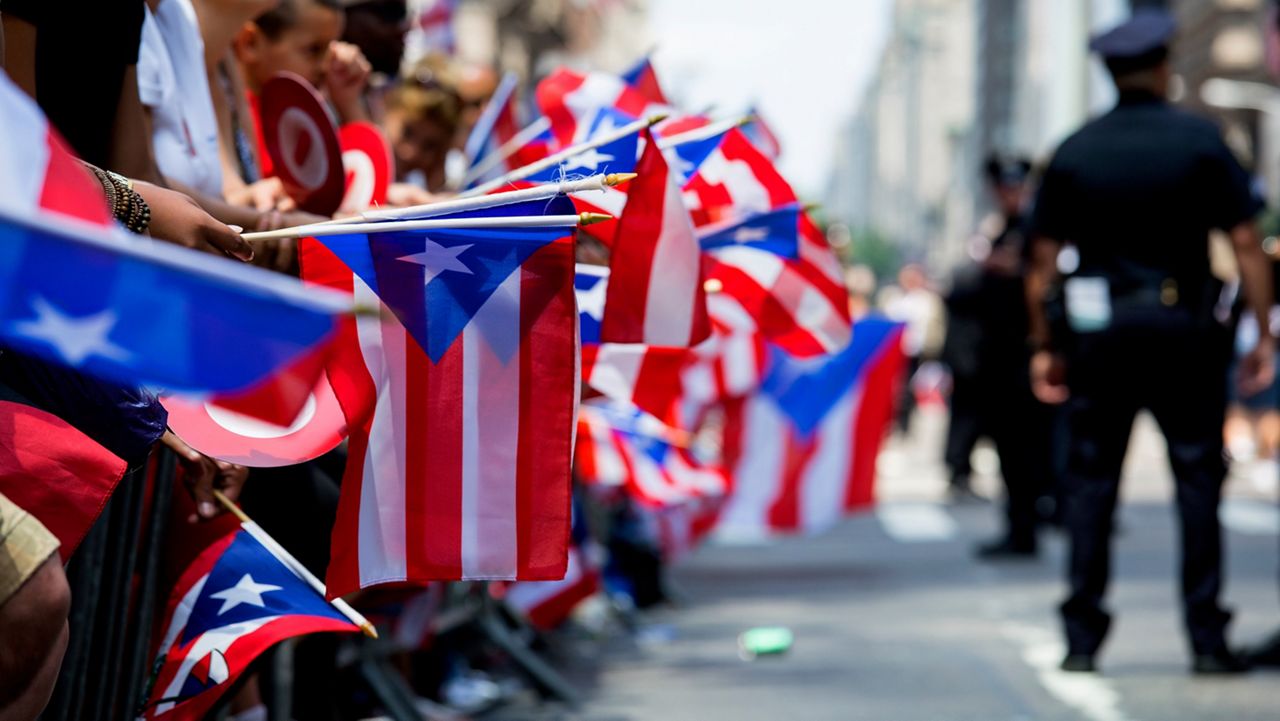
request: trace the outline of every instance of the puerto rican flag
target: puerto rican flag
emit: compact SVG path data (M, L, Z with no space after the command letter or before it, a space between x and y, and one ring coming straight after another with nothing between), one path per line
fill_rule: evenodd
M873 503L876 458L891 419L904 365L900 342L902 325L882 319L870 318L857 322L851 344L837 355L816 360L797 360L775 350L761 390L753 396L725 404L724 458L730 481L729 492L719 518L717 532L732 537L753 538L777 534L822 532L852 511Z
M655 70L652 64L650 56L646 55L622 74L622 78L626 83L652 102L664 105L670 105L661 87Z
M706 159L685 187L684 197L702 234L708 258L707 277L716 281L724 294L733 297L757 323L761 334L794 355L807 357L833 352L847 344L851 323L838 259L806 214L798 210L795 193L768 160L736 129L726 133L720 145ZM790 222L792 209L796 210L794 253L790 233L779 243L778 224ZM774 233L774 243L765 242Z
M618 77L600 72L581 73L561 67L539 83L535 95L540 110L549 119L552 134L563 147L568 147L585 138L590 128L590 122L601 108L610 108L633 120L671 111L665 104L653 101Z
M705 498L717 498L725 492L725 477L722 471L697 460L688 446L691 440L689 434L669 427L656 418L623 403L590 401L580 408L578 442L575 454L575 471L586 484L624 487L633 498L647 506L666 507L679 505Z
M600 550L591 541L580 504L574 503L572 538L565 577L558 581L500 583L491 585L489 589L512 609L520 613L536 628L550 630L562 624L579 604L599 591L601 587Z
M486 104L464 145L464 152L469 161L469 170L473 170L493 155L505 144L513 139L521 129L518 102L518 76L508 71L503 76L495 91ZM506 173L510 168L504 163L497 166L487 175L476 178L476 182L485 182Z
M262 652L283 640L300 635L322 632L360 632L360 628L326 602L322 596L275 556L247 530L236 530L210 546L186 569L173 590L163 620L164 635L158 649L157 671L153 679L149 697L139 717L143 719L201 719Z
M196 393L243 390L297 361L323 344L334 331L338 315L350 309L350 296L306 290L295 280L221 258L131 236L116 226L109 216L101 189L56 137L36 105L0 73L0 256L0 343L64 366L123 383L149 385Z
M781 154L781 148L780 143L776 135L760 114L758 108L752 107L749 113L751 120L743 127L743 132L756 148L772 160L776 160Z
M684 368L697 358L692 348L656 346L638 343L601 343L601 330L610 273L608 268L578 264L576 272L575 291L579 316L581 347L581 375L583 383L594 391L624 402L631 403L668 422L674 422L682 394L679 380Z
M694 345L705 339L710 333L699 245L679 190L657 145L647 131L645 152L636 167L639 177L630 182L626 206L621 217L610 255L610 278L601 330L601 341L677 347Z
M564 577L568 546L571 445L578 397L577 317L573 294L573 247L564 227L373 234L305 242L302 254L304 279L353 291L358 305L383 309L381 316L361 316L351 334L340 340L344 355L329 366L329 376L350 426L349 454L334 533L328 587L332 596L383 583L420 585L433 580L552 580ZM532 205L549 215L573 214L569 200L563 198L505 207L513 215Z

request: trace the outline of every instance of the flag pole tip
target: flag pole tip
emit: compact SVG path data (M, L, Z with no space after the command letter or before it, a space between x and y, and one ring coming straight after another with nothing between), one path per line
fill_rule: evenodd
M748 114L741 117L738 121L737 126L740 127L744 127L750 124L755 121L757 116L753 114Z
M613 220L614 216L604 213L584 212L579 214L579 225L582 226L590 225L609 220Z
M723 283L721 280L714 278L705 280L704 285L704 290L708 293L717 293L723 291Z
M605 183L607 186L614 187L636 178L640 174L631 172L633 173L611 173L605 176Z
M650 127L657 124L670 117L670 114L665 112L660 112L648 117L647 122Z
M379 635L372 623L366 620L360 626L361 629L366 636L372 639L378 639Z
M815 202L807 202L802 205L803 212L808 213L812 213L816 211L822 207L821 203Z

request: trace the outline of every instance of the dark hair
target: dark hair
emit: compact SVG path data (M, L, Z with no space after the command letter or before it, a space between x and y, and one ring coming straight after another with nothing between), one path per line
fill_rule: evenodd
M1025 157L994 153L989 156L984 164L984 171L989 181L997 185L1007 184L1012 185L1024 182L1031 172L1033 164Z
M310 3L342 13L344 6L341 0L282 0L279 5L256 18L254 22L268 39L277 40L281 34L295 26L298 21L298 12L300 3Z
M1167 60L1169 56L1169 47L1163 46L1137 56L1120 58L1109 58L1104 61L1113 78L1119 78L1156 67Z

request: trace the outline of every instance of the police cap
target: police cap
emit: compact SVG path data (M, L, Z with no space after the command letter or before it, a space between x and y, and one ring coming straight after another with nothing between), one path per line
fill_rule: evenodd
M1168 11L1157 8L1142 8L1135 11L1129 19L1110 30L1094 36L1090 42L1090 48L1101 56L1113 74L1122 74L1152 67L1164 61L1168 53L1168 45L1176 30L1176 20Z
M1033 167L1030 161L1023 157L994 154L989 156L985 164L984 169L989 180L996 185L1018 185L1026 181Z

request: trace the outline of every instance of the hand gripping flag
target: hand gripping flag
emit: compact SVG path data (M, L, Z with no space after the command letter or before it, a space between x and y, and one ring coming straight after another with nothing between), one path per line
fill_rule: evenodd
M904 361L900 346L901 325L873 317L857 323L850 345L834 357L799 361L775 351L761 390L755 395L726 405L724 455L731 486L719 519L718 532L736 537L757 537L772 534L821 532L850 512L872 503L876 458L893 411Z
M330 380L347 417L351 435L327 583L331 596L376 584L468 579L559 580L565 572L569 518L569 470L577 395L576 318L573 294L573 247L562 228L433 231L332 237L303 244L303 278L354 291L358 305L384 308L382 316L361 316L352 332L338 341L342 356L329 366ZM538 214L572 214L568 199L506 207L513 214L536 206Z
M318 632L358 632L362 629L324 600L321 594L297 575L247 530L236 530L209 547L187 569L174 588L163 620L164 633L147 701L140 714L141 719L201 719L259 655L278 642L291 637Z
M292 279L205 254L130 236L109 224L102 195L80 165L62 148L33 102L0 75L0 343L94 375L118 381L194 392L242 390L298 359L332 333L336 315L350 308L348 297L304 288Z
M600 338L605 342L638 343L673 347L692 346L704 340L710 332L698 242L678 188L657 145L646 130L646 149L636 168L640 176L630 182L626 206L620 219L610 256L610 277Z

